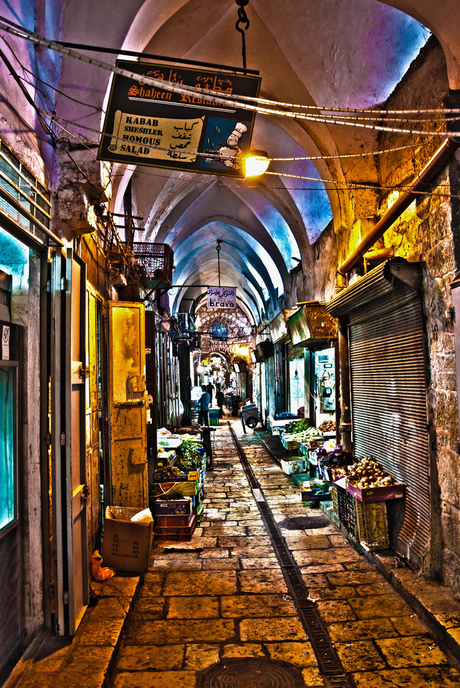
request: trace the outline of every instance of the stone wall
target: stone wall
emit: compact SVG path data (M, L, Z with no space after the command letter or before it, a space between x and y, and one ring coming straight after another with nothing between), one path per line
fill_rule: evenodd
M427 354L427 411L431 435L432 531L431 547L424 560L423 571L425 575L442 580L460 595L460 536L459 457L455 452L455 444L459 436L453 329L448 313L451 305L450 285L459 267L460 247L460 202L449 197L449 193L460 193L460 154L450 162L450 176L448 168L436 179L428 194L420 195L387 231L379 243L379 247L393 248L395 256L403 257L410 261L420 261L424 264L423 306L426 319ZM385 150L410 145L414 147L378 156L379 181L382 188L373 210L366 201L366 216L374 215L376 223L400 194L390 191L396 185L409 185L445 139L411 136L395 133L381 133L378 139L379 150ZM440 108L449 92L444 55L437 41L431 38L385 105L389 109L417 109ZM344 247L354 246L369 229L357 221L350 227L344 227L337 233L327 229L313 247L314 261L309 279L303 280L301 274L296 274L294 293L303 300L328 298L332 295L337 265L342 260ZM358 193L355 198L354 216L358 220L363 215L359 207L360 199ZM395 123L394 127L408 126L403 123ZM419 128L427 128L430 124L422 123Z
M431 446L431 467L432 517L431 548L426 554L423 571L425 575L444 580L456 593L460 593L460 516L458 492L458 457L453 450L458 436L457 407L453 329L447 314L451 303L450 286L456 271L453 241L449 175L446 169L435 181L430 190L432 194L420 195L384 235L385 246L394 246L395 254L411 261L420 261L424 264L423 304L426 321L427 363L427 407ZM402 82L389 99L386 107L394 109L418 109L442 107L448 88L443 54L436 41L431 39ZM396 153L392 164L386 156L381 156L380 173L382 187L410 182L442 143L441 138L430 140L412 137L413 142L418 145L413 151ZM392 134L380 136L380 147L385 148L408 144L407 137Z

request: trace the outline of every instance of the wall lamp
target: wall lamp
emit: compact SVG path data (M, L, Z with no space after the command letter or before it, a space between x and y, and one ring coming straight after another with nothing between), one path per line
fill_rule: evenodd
M266 152L261 150L251 150L247 156L245 156L243 163L243 167L245 174L245 178L261 175L266 171L269 165L270 161Z

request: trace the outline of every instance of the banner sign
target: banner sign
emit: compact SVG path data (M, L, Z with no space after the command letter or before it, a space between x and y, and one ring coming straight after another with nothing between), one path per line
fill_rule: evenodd
M216 91L236 97L241 95L258 97L260 86L260 77L222 72L120 60L116 66L147 77L195 87L199 93L176 93L154 87L119 74L114 74L109 102L98 153L98 159L109 161L239 177L244 177L241 163L243 155L249 150L255 115L253 111L236 109L231 105L203 100L199 92ZM216 156L196 155L196 152Z
M208 287L207 294L207 308L223 308L227 309L232 308L236 308L236 295L237 287Z

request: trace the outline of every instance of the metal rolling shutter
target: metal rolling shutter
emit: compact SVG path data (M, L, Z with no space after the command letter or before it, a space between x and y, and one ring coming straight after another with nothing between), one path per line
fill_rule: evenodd
M429 439L427 424L427 408L423 316L419 293L406 285L398 285L395 290L353 311L349 317L349 331L353 434L357 459L372 454L391 475L406 485L406 499L390 505L393 515L391 533L394 548L415 563L419 563L429 542L430 524Z

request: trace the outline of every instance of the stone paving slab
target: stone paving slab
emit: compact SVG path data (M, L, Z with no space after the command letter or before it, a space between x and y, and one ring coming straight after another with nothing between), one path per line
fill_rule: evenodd
M196 688L197 674L227 659L261 658L287 662L302 672L306 688L325 688L313 650L287 591L286 584L243 471L225 428L220 427L216 433L214 470L208 472L205 518L190 543L157 543L141 591L139 577L115 578L99 586L99 604L87 612L74 642L37 662L34 671L25 673L17 688L146 688ZM395 585L425 610L427 620L434 620L458 648L460 637L460 605L448 591L419 579L408 569L394 569L391 558L380 553L364 557L332 523L317 529L284 527L287 519L319 515L299 500L298 486L293 486L251 432L243 437L256 476L301 572L346 670L351 674L357 688L381 688L390 686L447 688L460 687L460 675L414 612L394 589ZM121 628L124 638L119 649ZM115 670L110 680L110 666Z
M10 684L16 688L102 688L106 686L113 658L120 641L132 602L140 590L141 576L117 576L105 582L93 582L91 586L96 604L88 608L73 639L66 639L48 635L33 658L25 662L18 672L14 672L5 684L5 688Z

